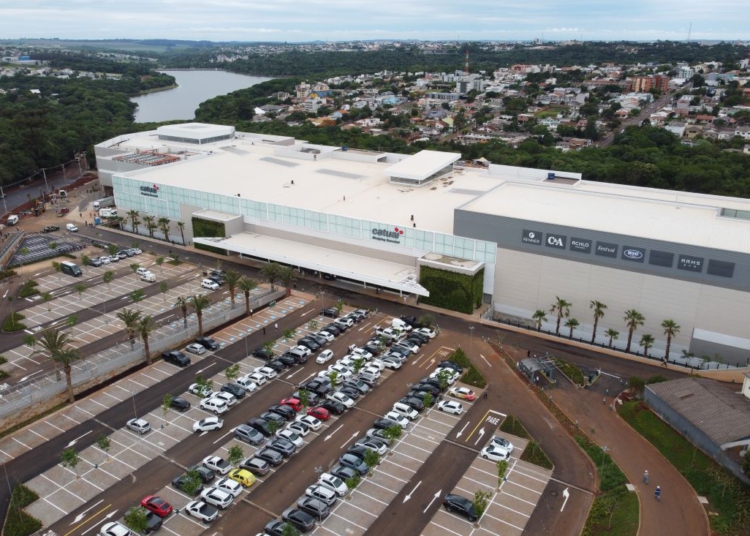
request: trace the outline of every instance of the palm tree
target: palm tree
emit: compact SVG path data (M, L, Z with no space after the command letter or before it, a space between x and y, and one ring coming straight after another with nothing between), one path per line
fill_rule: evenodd
M644 334L640 340L640 346L643 346L645 356L649 358L648 351L653 345L655 341L653 336L649 334Z
M140 222L138 218L139 218L139 212L136 210L131 210L127 212L127 217L131 220L131 224L133 229L133 232L138 233L138 225Z
M593 299L590 303L590 307L593 311L594 320L592 337L591 342L593 344L595 343L596 335L598 324L599 319L605 315L604 311L608 306L600 302Z
M134 345L138 326L140 320L141 312L125 308L118 312L116 316L124 323L130 339L131 347Z
M155 218L152 216L144 216L143 221L146 226L148 231L151 238L153 238L153 232L157 227L155 223Z
M82 357L80 353L77 349L70 347L66 347L52 355L52 359L57 363L61 364L66 377L69 403L73 404L75 401L75 396L72 381L72 364L76 361L81 359Z
M562 317L569 317L569 308L573 305L564 299L563 299L556 296L556 302L552 306L550 310L551 314L557 312L556 334L559 335L560 326Z
M275 292L275 288L274 284L277 279L279 279L279 273L280 265L274 262L264 265L261 269L261 274L267 278L271 286L271 290Z
M246 310L246 315L250 315L250 295L253 290L257 287L257 283L254 279L247 277L242 277L238 283L238 287L243 293L245 298Z
M198 322L199 332L199 336L203 336L203 312L211 303L209 298L203 294L195 295L188 298L189 305L195 310L197 316Z
M277 277L281 281L283 285L286 289L286 296L291 296L291 286L295 276L294 269L290 266L279 266Z
M665 355L667 360L669 359L669 355L671 346L671 340L676 334L680 332L680 326L676 324L675 320L667 319L662 322L661 326L664 330L664 333L667 337L666 351Z
M177 224L176 224L180 232L183 246L184 245L186 245L184 233L185 223L181 221L178 221Z
M45 329L41 334L37 344L47 353L49 358L53 359L57 380L60 381L60 374L57 365L57 361L54 360L53 356L60 352L70 343L71 339L70 335L68 333L55 329ZM33 353L42 353L38 350Z
M233 309L235 305L235 296L238 284L242 276L236 270L228 269L225 273L225 281L230 294L231 306Z
M625 352L629 352L630 351L632 339L633 334L638 327L644 324L645 318L641 313L634 309L630 309L625 312L624 320L629 330L627 343Z
M547 322L546 312L543 310L536 310L532 317L534 321L537 330L539 331L541 327L542 323Z
M183 297L178 297L175 303L175 307L180 307L183 317L184 327L187 328L187 315L189 303L187 299Z
M158 223L159 229L163 232L165 241L169 242L169 228L170 220L167 218L163 217L158 219Z
M149 336L156 328L156 324L152 316L147 315L140 318L136 328L137 333L143 340L146 359L148 365L152 364L149 346Z
M574 329L578 327L580 324L578 320L574 318L568 318L565 323L565 327L568 327L570 330L569 335L569 339L572 339Z
M617 340L619 337L619 332L612 328L610 328L606 330L605 334L609 339L609 347L612 348L613 344L613 340Z

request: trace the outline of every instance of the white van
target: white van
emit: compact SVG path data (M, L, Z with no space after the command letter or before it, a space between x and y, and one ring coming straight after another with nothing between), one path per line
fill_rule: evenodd
M156 281L156 277L152 272L148 271L140 275L142 276L140 277L141 281L143 281L152 283Z
M393 411L404 417L408 418L410 420L415 420L418 416L418 412L406 404L400 402L396 402L393 406Z
M408 332L412 330L412 326L408 324L397 318L394 318L391 323L391 327L398 329L398 330Z
M99 201L95 201L92 206L95 211L98 211L100 209L100 205Z
M19 217L16 215L10 215L7 220L6 224L9 226L12 226L17 224L19 220Z
M118 215L117 210L109 208L103 208L99 210L99 216L103 218L116 218Z

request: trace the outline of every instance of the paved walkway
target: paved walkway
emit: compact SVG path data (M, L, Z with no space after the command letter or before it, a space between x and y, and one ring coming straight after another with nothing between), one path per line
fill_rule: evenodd
M666 533L697 536L710 534L708 519L704 508L699 502L695 491L676 469L649 442L636 432L611 409L611 398L603 405L601 394L588 390L579 390L564 387L554 390L554 400L570 417L579 422L579 426L597 443L608 447L608 452L635 487L640 499L641 511L640 536L660 536ZM656 485L662 486L662 498L660 502L655 501L653 494ZM645 469L649 471L649 485L642 483ZM561 378L560 382L568 381Z

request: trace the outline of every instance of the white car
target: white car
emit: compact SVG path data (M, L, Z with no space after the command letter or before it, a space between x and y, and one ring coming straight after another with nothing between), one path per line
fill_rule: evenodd
M138 248L132 248L135 255L139 255L142 254L142 250Z
M378 369L378 370L382 372L384 370L385 366L380 359L374 359L369 363L366 365L369 367L373 367Z
M110 255L109 258L110 262L114 263L119 262L120 259L118 255Z
M327 331L324 330L319 332L316 334L327 340L329 343L334 341L335 338L334 335Z
M481 456L486 459L493 461L504 461L510 459L510 452L503 448L492 444L490 444L483 448L481 452Z
M301 436L297 433L287 428L280 430L275 434L279 437L286 439L294 444L298 448L302 446L304 442Z
M430 374L430 378L436 379L441 375L445 377L449 385L451 385L461 376L458 372L452 369L448 368L440 368Z
M217 430L223 428L223 420L218 417L207 417L207 418L196 421L193 426L193 432L201 432Z
M196 343L192 343L194 344L191 344L186 347L186 351L197 355L201 355L205 353L206 349L201 345Z
M377 441L373 441L366 439L359 439L354 445L366 448L378 453L378 454L382 456L386 454L388 449L387 445L381 442Z
M349 327L353 327L354 323L353 319L346 317L340 317L335 319L332 321L342 323Z
M130 536L133 534L127 527L123 525L118 522L109 522L102 526L99 533L98 532L99 536Z
M329 489L333 491L340 497L345 496L348 492L348 488L342 480L335 476L328 473L322 473L318 480L318 484Z
M151 273L150 272L147 268L143 267L139 267L138 269L137 267L136 274L140 276L141 276L147 273Z
M433 339L437 334L436 330L432 328L424 327L416 329L416 332L425 335L431 339Z
M328 349L324 350L318 355L316 359L316 363L320 364L324 364L333 358L334 354L332 350Z
M408 427L409 421L407 418L394 411L390 411L384 415L384 418L392 420L396 422L400 425L402 429L406 429Z
M232 468L225 460L218 456L209 456L204 458L202 462L203 466L223 476L227 474Z
M404 348L408 350L413 354L417 354L419 352L420 348L418 345L410 343L405 340L403 340L393 346Z
M219 284L214 281L210 279L203 279L201 282L201 287L210 290L218 290L219 288Z
M511 453L513 452L514 448L513 444L505 438L499 436L495 436L490 440L490 444L504 449Z
M348 409L354 406L354 400L344 393L339 391L334 392L334 393L327 395L327 399L339 402L345 406Z
M337 497L336 493L329 488L323 486L318 484L314 484L306 488L305 495L316 499L324 503L329 507L333 505L336 501Z
M234 496L229 493L214 486L212 486L203 490L201 497L204 501L223 510L230 506L233 502Z
M335 364L328 367L328 373L337 372L339 378L349 379L352 375L352 370L349 368L339 364Z
M381 372L379 368L377 367L371 366L367 366L361 370L361 372L369 374L375 377L375 378L379 378L381 376Z
M318 419L312 416L308 415L301 415L296 418L296 422L301 422L309 426L313 431L317 431L321 428L323 423Z
M239 378L234 381L235 384L243 388L245 391L250 392L254 391L259 387L249 376L244 376Z
M392 356L383 358L381 361L385 367L389 368L394 370L402 368L402 361Z
M189 386L188 391L192 394L203 398L210 397L215 394L210 386L198 384L199 383L194 383Z
M78 229L74 224L70 223L69 223L67 224L66 225L66 229L70 232L77 232L78 230Z
M310 349L306 347L301 345L297 345L290 349L290 352L295 352L302 353L304 357L308 357L311 353Z
M267 380L266 376L262 374L257 372L254 372L244 377L258 385L259 386L264 385L267 381Z
M111 263L109 256L101 256L100 255L99 260L102 264L103 265L107 265Z
M275 370L269 367L261 367L255 368L253 372L259 374L263 375L268 380L275 378L277 374Z
M237 399L232 393L221 391L216 393L213 397L214 398L222 400L226 403L229 408L233 406L237 403Z
M194 517L206 523L208 523L214 520L218 517L218 510L202 501L193 501L188 503L185 508L190 516Z
M447 413L456 415L460 415L463 411L463 406L459 402L450 400L444 400L438 403L438 409Z
M375 333L380 336L385 337L392 340L396 340L402 336L402 333L398 330L391 328L382 328L378 327L375 329Z
M369 352L361 348L355 348L350 351L350 352L353 357L368 360L372 359L373 355Z
M225 401L215 397L210 398L205 398L200 401L199 407L204 410L213 412L216 416L224 413L228 411L228 407Z
M449 391L450 395L460 399L466 400L471 402L476 399L476 395L473 390L465 387L452 387Z
M302 422L295 421L287 425L287 430L291 431L302 437L307 436L311 430L310 426Z
M239 496L243 490L242 485L238 482L234 480L227 477L224 477L217 481L214 485L217 488L225 492L230 494L234 497Z
M151 427L147 421L143 419L138 418L127 421L126 426L130 429L142 435L150 431Z
M338 375L335 382L331 382L330 374L331 374L330 370L326 369L321 371L317 374L317 378L326 380L330 382L334 385L338 385L342 383L345 379Z

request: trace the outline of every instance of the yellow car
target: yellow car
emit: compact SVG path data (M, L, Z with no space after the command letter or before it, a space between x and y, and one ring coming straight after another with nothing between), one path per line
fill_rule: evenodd
M251 472L244 469L235 469L231 471L227 476L231 479L241 484L243 487L248 488L256 482L256 478Z

